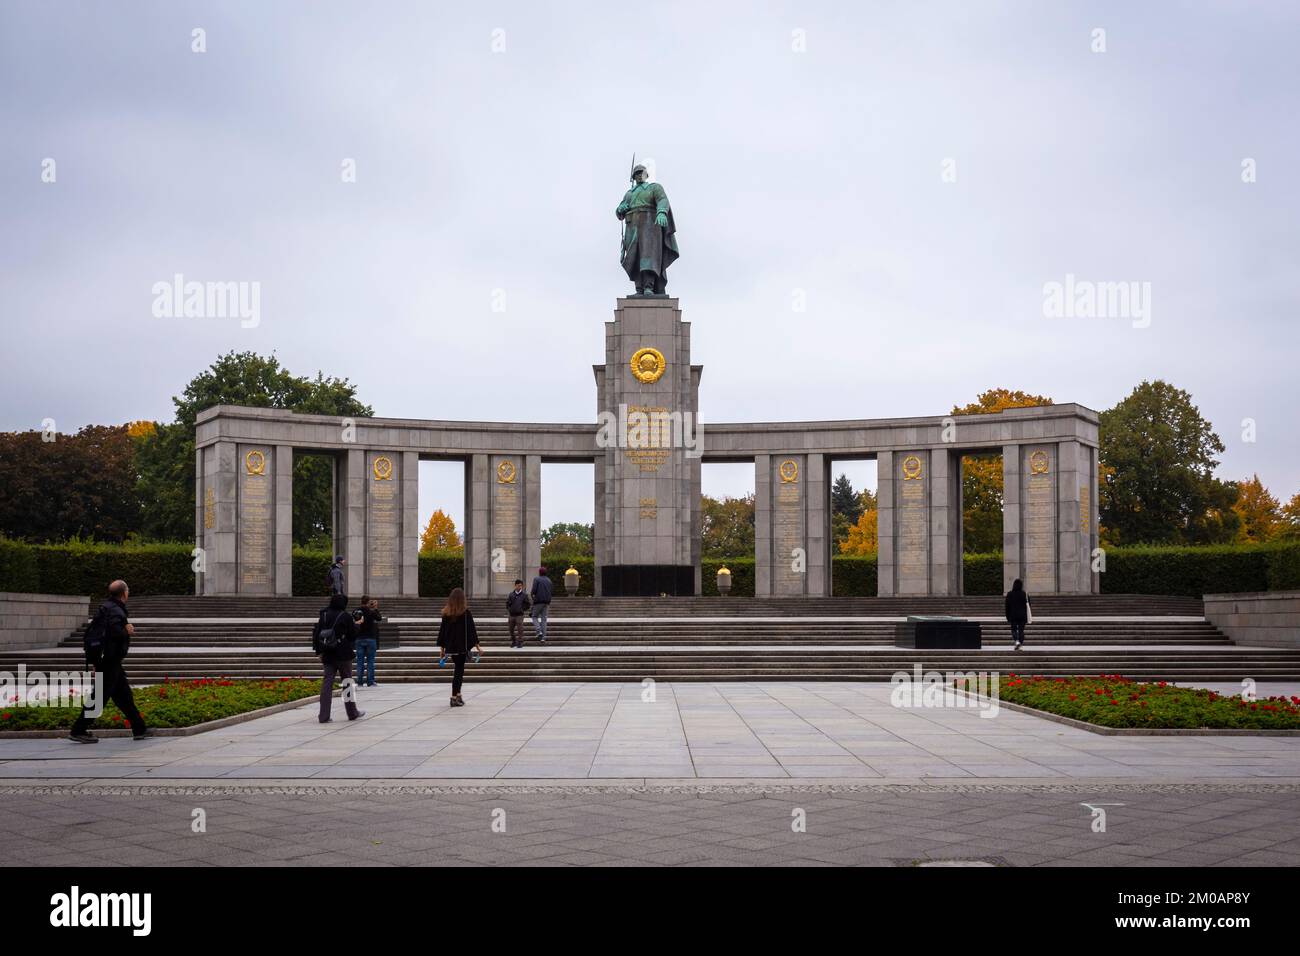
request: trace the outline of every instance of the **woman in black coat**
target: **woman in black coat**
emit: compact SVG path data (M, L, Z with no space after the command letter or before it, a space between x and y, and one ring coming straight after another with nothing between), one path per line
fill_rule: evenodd
M445 656L452 658L454 665L452 692L449 706L456 707L465 704L460 692L462 686L466 660L471 651L480 652L478 637L472 614L469 610L463 589L458 587L452 591L442 611L437 643Z
M352 681L352 664L355 654L355 641L358 631L352 615L347 611L347 595L337 594L331 597L329 606L321 611L313 631L313 651L319 655L323 668L323 678L321 688L319 718L320 723L329 722L333 693L333 682L336 675L341 678L343 684L345 709L349 720L355 720L365 715L357 708ZM339 641L333 649L327 650L321 645L321 632L332 629Z
M1022 579L1016 579L1013 583L1012 588L1005 597L1005 609L1006 619L1010 625L1015 650L1020 650L1024 642L1024 631L1029 619L1029 597L1023 586Z

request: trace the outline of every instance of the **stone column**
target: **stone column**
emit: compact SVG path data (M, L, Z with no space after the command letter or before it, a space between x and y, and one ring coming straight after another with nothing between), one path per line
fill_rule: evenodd
M338 521L336 532L338 551L346 560L344 567L347 595L360 597L367 584L366 568L367 454L362 448L348 448L337 463Z
M956 596L962 593L963 577L961 483L961 455L945 449L932 449L929 454L931 476L929 484L930 506L930 595Z
M465 562L464 587L468 596L476 598L485 597L490 593L490 501L489 456L485 454L475 454L470 457L466 471L465 508Z
M776 597L808 594L808 575L809 569L807 496L808 456L803 454L774 455L771 460L769 491L771 538L771 593Z
M1020 458L1020 445L1003 445L1002 454L1003 476L1003 593L1010 591L1015 579L1021 577L1022 560Z
M361 589L364 594L380 597L395 597L402 592L405 510L403 500L404 472L404 455L390 451L366 451L365 456L365 514L363 535L366 573L348 577L350 582L365 581Z
M773 551L772 544L771 487L772 455L761 454L755 456L755 597L769 597L773 595L772 576Z
M401 473L402 495L401 583L399 593L403 597L417 597L419 593L419 541L421 530L419 523L418 506L419 459L418 452L408 451L402 453Z
M1013 554L1004 553L1004 577L1021 578L1030 594L1058 593L1059 527L1059 508L1057 444L1025 444L1018 446L1016 485L1018 550ZM1004 496L1004 528L1009 507ZM1004 457L1004 479L1008 476ZM1015 563L1008 567L1008 558L1013 558Z
M829 495L830 481L830 458L820 452L806 455L806 479L804 492L806 511L807 588L805 593L817 596L828 596L831 592L831 564L830 549L831 541Z
M490 455L489 459L487 500L488 556L487 595L505 595L511 592L515 578L524 578L526 542L526 519L529 478L525 455ZM533 489L534 496L539 500L540 487Z
M522 565L521 572L518 576L524 580L526 588L530 583L532 575L541 564L541 516L540 512L541 498L541 457L537 455L528 455L523 458L524 466L524 503L522 557ZM514 589L512 581L508 590Z
M877 501L878 505L877 594L882 597L893 596L897 593L895 583L894 510L895 484L894 476L895 458L893 451L884 451L877 454Z
M894 593L900 596L913 595L933 594L931 582L933 538L930 511L934 476L930 452L924 450L894 452L892 475L892 504Z
M275 449L274 472L275 535L274 556L274 593L278 596L292 596L293 481L294 477L294 456L293 447L289 445L276 445Z
M1093 457L1094 449L1075 441L1065 441L1057 444L1058 540L1058 589L1061 593L1080 594L1093 593L1093 573L1091 569L1091 557L1095 511L1092 500L1095 482L1096 469Z
M195 565L194 580L194 594L200 595L204 594L204 577L206 565L205 549L207 544L205 534L206 495L204 477L204 449L197 448L195 454L195 548L199 551L200 562ZM215 524L215 512L212 520Z

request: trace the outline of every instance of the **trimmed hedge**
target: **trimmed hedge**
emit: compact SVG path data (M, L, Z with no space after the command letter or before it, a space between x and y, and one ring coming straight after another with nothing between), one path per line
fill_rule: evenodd
M136 595L193 593L192 546L186 542L108 544L77 540L56 544L29 544L0 537L0 591L102 596L110 580L125 578ZM1186 595L1300 589L1300 540L1254 545L1181 547L1171 546L1141 546L1107 549L1103 593ZM419 556L419 594L442 597L464 582L463 551L440 551ZM838 596L876 596L877 556L839 556L832 560L832 593ZM327 551L293 549L294 595L323 595L332 555ZM964 556L964 592L969 595L1002 594L1001 554L968 554ZM717 595L716 572L724 562L733 574L732 596L745 597L754 595L755 559L750 556L732 559L707 558L702 561L702 594ZM557 595L564 595L563 573L571 563L581 573L579 595L590 596L594 585L594 558L585 556L568 559L549 558L546 565ZM530 584L532 573L523 575Z

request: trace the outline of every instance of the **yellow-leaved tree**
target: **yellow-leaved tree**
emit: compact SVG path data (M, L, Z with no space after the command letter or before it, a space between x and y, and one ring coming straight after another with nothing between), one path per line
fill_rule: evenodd
M1231 509L1242 519L1237 534L1237 540L1244 542L1262 542L1270 540L1282 531L1282 516L1280 503L1267 489L1256 474L1250 479L1238 482L1239 494Z
M840 554L849 555L868 555L877 553L878 523L878 508L870 508L863 511L857 522L850 527L846 539L840 546Z
M440 509L436 509L432 514L421 536L420 545L420 552L425 553L438 550L462 548L462 542L455 528L454 521Z

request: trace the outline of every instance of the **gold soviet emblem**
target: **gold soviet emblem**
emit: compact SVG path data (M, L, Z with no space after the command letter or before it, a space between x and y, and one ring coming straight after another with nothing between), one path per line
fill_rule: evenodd
M788 483L797 482L799 469L796 461L792 459L786 459L779 464L779 474L782 482Z
M922 463L919 457L915 455L909 455L903 459L901 467L904 480L916 480L921 478L923 471Z
M245 457L246 470L249 475L264 475L266 464L265 454L261 451L255 449L248 452Z
M663 374L666 368L666 361L662 353L656 349L647 347L637 350L633 355L630 361L630 367L633 374L640 382L649 384L657 381Z
M392 460L385 456L379 456L373 460L372 470L375 480L392 480L393 464Z
M1049 458L1046 452L1041 450L1035 450L1029 457L1030 472L1034 474L1047 474L1049 471Z
M502 460L497 467L497 482L503 484L514 483L516 479L516 468L512 460Z

